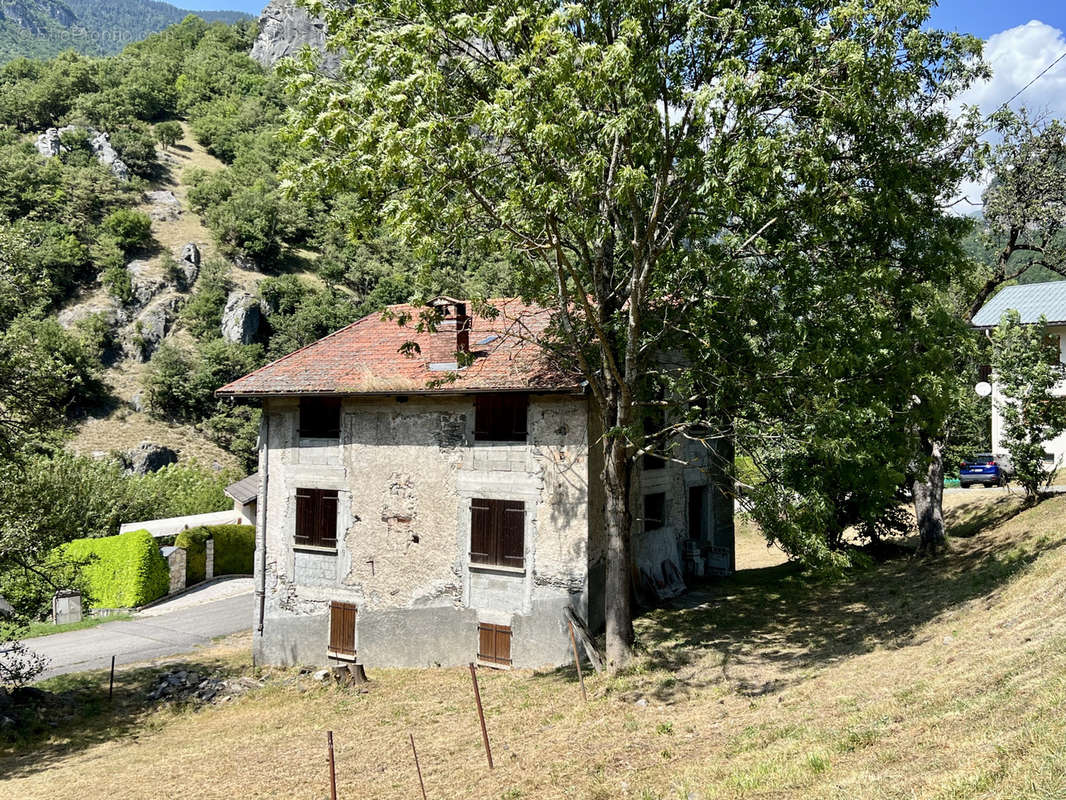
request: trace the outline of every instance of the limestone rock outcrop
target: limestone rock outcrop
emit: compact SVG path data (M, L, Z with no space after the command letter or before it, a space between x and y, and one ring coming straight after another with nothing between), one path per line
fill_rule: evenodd
M148 361L161 343L173 324L180 302L176 295L171 294L157 299L147 306L121 333L121 344L123 353L126 357L136 361Z
M183 274L185 287L190 287L194 284L199 274L201 262L201 255L197 245L190 241L183 246L180 257L179 264Z
M150 205L149 215L152 220L159 221L176 221L182 216L182 207L180 202L172 192L168 190L147 191L144 196Z
M234 291L228 298L223 313L221 325L221 332L224 340L231 343L249 344L253 343L258 332L262 316L258 300L246 292Z
M261 14L259 21L259 32L249 56L268 69L283 58L297 55L306 44L323 53L320 63L321 68L326 74L335 75L339 72L340 59L337 54L326 51L325 21L319 18L313 18L292 0L271 0Z
M177 463L178 459L177 453L169 447L149 442L143 442L137 447L128 451L124 454L129 471L137 475L144 475L158 470L170 464Z
M117 179L125 181L129 179L129 171L127 165L122 161L110 142L108 133L88 128L89 142L90 147L99 162L110 169ZM35 142L35 147L43 157L54 157L59 155L63 149L61 138L64 133L77 130L76 126L66 126L59 128L50 128L38 136Z

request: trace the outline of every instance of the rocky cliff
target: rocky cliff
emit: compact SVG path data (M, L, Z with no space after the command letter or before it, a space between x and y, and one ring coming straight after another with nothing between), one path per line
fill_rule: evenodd
M325 23L322 19L310 17L306 10L296 4L295 0L272 0L262 11L259 22L259 33L250 54L253 59L268 68L283 58L296 55L306 44L323 53L320 66L326 73L335 74L339 71L339 56L325 51Z

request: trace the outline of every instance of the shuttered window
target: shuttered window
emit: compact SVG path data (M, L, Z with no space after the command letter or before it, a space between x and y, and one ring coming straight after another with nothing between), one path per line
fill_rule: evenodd
M512 632L509 626L486 623L478 623L479 639L478 662L506 666L511 666L511 642Z
M299 437L304 438L339 438L340 432L340 399L333 397L305 397L300 399L299 416Z
M355 630L357 607L353 604L334 601L330 603L330 630L329 653L345 656L352 656L356 655L355 640Z
M527 437L528 395L520 393L479 394L475 398L475 440L504 442L525 441Z
M308 546L330 548L336 548L336 539L338 508L338 490L296 489L296 516L295 545L300 546Z
M525 523L524 502L475 499L471 501L471 532L470 559L471 563L519 568L524 568L524 539Z

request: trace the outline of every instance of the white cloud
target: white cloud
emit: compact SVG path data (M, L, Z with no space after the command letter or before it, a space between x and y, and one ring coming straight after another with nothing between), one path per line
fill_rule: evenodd
M1066 51L1066 36L1061 30L1035 20L991 36L985 44L984 58L994 72L991 78L973 86L952 102L952 110L958 112L963 105L978 106L984 115L992 113L1010 99ZM1063 59L1010 103L1012 109L1026 108L1037 116L1066 118L1066 59ZM961 202L957 209L964 212L978 210L981 192L988 181L964 183L958 191L971 202Z

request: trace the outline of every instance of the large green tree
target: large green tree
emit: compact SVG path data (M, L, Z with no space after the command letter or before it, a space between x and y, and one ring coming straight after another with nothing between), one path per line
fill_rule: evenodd
M299 105L290 131L307 156L291 173L296 186L310 196L350 190L360 203L352 225L372 231L378 225L426 256L454 248L473 255L508 248L519 254L517 282L522 293L557 312L552 343L583 372L602 429L607 539L607 648L612 667L628 659L632 640L630 604L631 479L650 403L670 403L676 392L657 392L658 350L735 341L743 333L732 328L687 329L691 321L712 322L708 308L727 302L729 324L741 317L740 309L806 283L808 304L860 304L879 273L898 269L923 221L940 234L940 194L958 174L945 102L973 76L976 41L926 29L928 3L897 0L705 2L622 0L565 4L511 0L370 0L331 8L310 1L312 11L326 13L331 44L344 52L343 74L334 80L303 64L289 68L290 84ZM873 265L849 251L872 232L878 244ZM658 419L691 418L686 408L662 408ZM827 363L845 366L847 352L825 349ZM676 368L666 381L681 386L686 370ZM730 437L731 422L715 418L716 428Z

